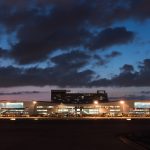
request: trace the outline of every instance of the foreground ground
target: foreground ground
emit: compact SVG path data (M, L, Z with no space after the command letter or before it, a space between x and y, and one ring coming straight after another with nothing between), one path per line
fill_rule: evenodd
M125 143L120 140L120 137L131 135L137 135L145 133L150 133L150 120L133 120L129 121L125 120L90 120L85 120L13 120L15 121L7 120L0 120L0 149L3 150L31 150L29 149L36 150L113 150L111 149L120 150L133 150L140 147L132 146L132 144Z

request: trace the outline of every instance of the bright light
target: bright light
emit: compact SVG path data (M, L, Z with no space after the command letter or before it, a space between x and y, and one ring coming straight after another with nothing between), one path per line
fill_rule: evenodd
M98 101L95 100L94 103L96 106L98 103Z
M125 103L122 99L120 102L120 104L124 104Z
M13 120L17 120L14 118L10 118L10 120L15 121Z
M131 118L127 118L126 120L131 121Z
M33 104L36 104L38 102L34 101L33 100Z

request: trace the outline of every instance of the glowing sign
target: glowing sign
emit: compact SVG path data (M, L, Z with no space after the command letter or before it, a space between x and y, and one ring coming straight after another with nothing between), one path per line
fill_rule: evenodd
M0 108L24 108L23 103L24 102L15 102L17 103L11 102L7 102L5 103L0 103Z

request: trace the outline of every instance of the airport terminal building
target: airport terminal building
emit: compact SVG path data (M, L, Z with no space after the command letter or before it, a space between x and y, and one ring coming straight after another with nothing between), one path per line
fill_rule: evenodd
M86 93L81 94L81 93L68 94L67 91L53 91L52 97L55 99L52 102L44 101L10 101L4 100L6 101L0 101L0 116L2 117L17 116L22 117L20 116L26 117L31 116L52 117L65 116L70 116L74 117L79 116L123 116L121 115L130 116L150 116L150 100L126 100L112 101L108 101L107 93L105 91L101 92L98 91L98 92L94 94L92 93ZM85 99L86 95L88 99L88 102L84 103ZM70 99L72 99L72 97L76 99L71 103ZM79 102L79 99L84 100L81 102ZM69 101L67 98L65 97L69 97ZM59 100L56 99L57 97Z

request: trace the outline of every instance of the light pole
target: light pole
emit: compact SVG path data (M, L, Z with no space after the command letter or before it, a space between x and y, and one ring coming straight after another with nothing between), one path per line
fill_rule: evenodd
M121 100L120 103L122 106L122 113L124 113L124 107L125 101Z
M98 106L99 102L96 100L93 102L94 103L94 109L95 109L95 112L97 111L97 106ZM99 111L96 114L99 114ZM100 110L98 109L98 110Z
M36 107L37 101L33 101L33 111L34 109L33 114L36 115Z

